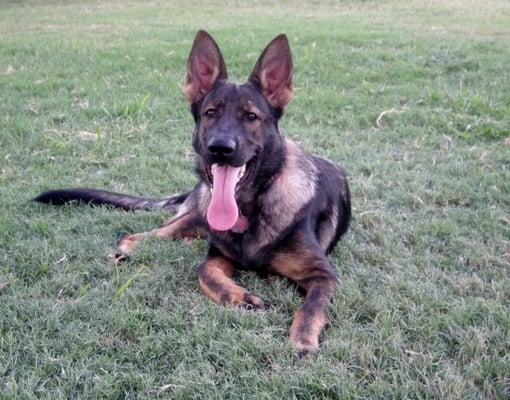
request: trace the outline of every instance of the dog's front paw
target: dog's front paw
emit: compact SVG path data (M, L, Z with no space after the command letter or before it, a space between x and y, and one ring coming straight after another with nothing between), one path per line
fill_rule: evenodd
M221 297L220 303L224 305L232 305L249 310L253 310L258 311L264 310L268 308L268 303L261 298L248 292L234 292L230 293L224 293Z
M269 307L269 303L261 298L250 293L245 293L243 296L242 301L238 302L237 304L238 306L249 310L253 310L258 311L265 310Z
M301 338L291 338L292 343L296 351L296 355L297 355L299 359L304 359L314 353L318 351L319 347L318 343L312 343L311 341Z

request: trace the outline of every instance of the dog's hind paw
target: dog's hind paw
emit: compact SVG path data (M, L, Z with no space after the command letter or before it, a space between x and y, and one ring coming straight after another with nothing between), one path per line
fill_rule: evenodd
M120 235L117 241L117 253L125 257L133 252L139 243L140 239L136 234L129 234L125 233Z
M128 261L129 257L127 255L117 251L116 251L109 254L108 254L107 258L109 262L115 265L118 265L127 261Z

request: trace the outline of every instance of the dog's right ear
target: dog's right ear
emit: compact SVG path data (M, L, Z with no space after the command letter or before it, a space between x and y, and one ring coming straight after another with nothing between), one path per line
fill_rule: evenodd
M207 32L201 30L197 32L188 60L186 76L183 87L183 91L189 102L192 104L202 99L212 88L217 79L227 79L227 73L226 66L219 48L215 41Z

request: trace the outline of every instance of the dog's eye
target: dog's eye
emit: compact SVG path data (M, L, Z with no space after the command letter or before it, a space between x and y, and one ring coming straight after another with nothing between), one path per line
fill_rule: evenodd
M211 108L212 109L208 109L205 113L206 116L210 118L214 117L216 115L217 111L215 109Z
M252 112L248 112L250 113L246 113L245 116L246 120L250 121L251 122L257 120L258 118L256 114Z

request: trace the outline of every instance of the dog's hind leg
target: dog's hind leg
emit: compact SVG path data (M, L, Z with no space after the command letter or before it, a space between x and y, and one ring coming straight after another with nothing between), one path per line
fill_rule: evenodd
M326 314L326 308L336 288L338 278L324 253L316 243L309 246L298 240L290 247L278 252L270 263L270 270L286 277L295 282L298 286L306 291L304 303L295 314L290 330L290 339L298 353L299 357L305 356L309 353L317 350L319 346L319 336L327 321Z
M205 294L215 302L219 304L227 305L231 304L250 309L260 310L265 308L265 303L261 298L252 294L248 291L240 286L232 279L234 274L234 265L229 259L225 257L215 248L211 247L208 255L205 261L199 268L199 283Z
M178 215L162 226L147 232L132 234L127 234L121 237L118 243L117 251L112 256L113 261L117 262L124 261L128 255L132 253L141 240L151 237L179 239L194 239L207 236L207 226L201 215L195 210L190 210L188 212Z
M176 199L177 205L176 210L177 214L171 219L160 227L147 232L132 234L127 234L121 237L117 244L117 251L109 257L115 262L120 262L125 260L127 256L133 252L140 242L140 241L149 237L153 237L177 239L193 239L207 236L208 230L207 223L199 211L200 195L203 190L201 184L198 184L193 191L179 198L176 196L171 199ZM179 205L177 201L183 201Z

